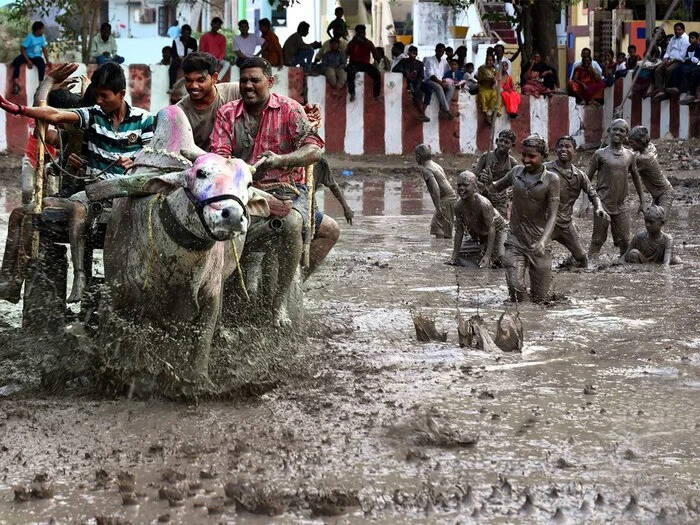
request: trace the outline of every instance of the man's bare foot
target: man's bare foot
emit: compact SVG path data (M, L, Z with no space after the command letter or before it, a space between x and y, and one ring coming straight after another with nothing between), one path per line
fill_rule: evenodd
M291 319L289 317L287 312L286 305L282 305L276 313L274 314L273 321L274 326L281 328L286 328L291 327L292 323Z
M86 273L82 270L77 270L75 273L71 292L67 300L68 303L75 303L80 302L82 298L82 294L86 286Z

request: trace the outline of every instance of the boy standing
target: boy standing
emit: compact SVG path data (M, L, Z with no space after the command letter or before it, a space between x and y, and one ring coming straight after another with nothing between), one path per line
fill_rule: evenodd
M660 263L665 266L682 263L679 257L673 255L673 241L671 235L663 232L662 228L665 222L665 214L663 208L653 205L645 212L645 222L646 230L640 232L634 236L627 251L624 255L624 260L629 263Z
M522 142L522 154L523 166L517 166L509 171L506 176L489 185L490 192L502 192L509 187L513 187L513 204L509 230L505 243L504 265L506 269L506 278L511 300L520 302L528 300L526 285L526 273L529 273L531 289L530 297L535 303L547 300L552 270L551 239L555 226L560 196L560 181L558 175L547 170L543 163L546 158L547 144L539 135L531 135Z
M335 16L335 20L331 21L327 28L327 33L330 38L334 38L333 29L339 29L341 38L347 40L349 34L347 22L344 19L344 9L341 7L336 7L334 12Z
M510 198L508 192L504 190L498 193L493 193L488 190L488 185L497 181L505 177L508 172L514 167L518 165L518 161L510 155L510 151L515 144L516 140L516 135L510 130L503 130L497 135L495 151L482 154L478 160L475 170L481 187L484 189L483 193L491 202L496 210L505 218L507 217L507 211Z
M592 236L588 254L589 258L598 256L601 248L607 238L608 226L611 231L614 245L618 248L621 256L626 252L629 244L630 226L630 218L628 198L628 175L631 175L640 202L638 212L644 212L644 199L641 181L638 172L633 152L623 147L623 143L629 133L629 124L623 119L615 119L610 126L610 145L595 152L590 162L587 174L591 182L595 182L595 189L610 220L595 214Z
M457 198L452 187L447 180L445 173L442 167L432 160L432 152L430 146L426 144L419 144L414 151L416 162L420 167L430 195L435 207L435 212L431 221L430 234L440 238L452 239L453 230L454 208Z
M12 61L13 69L13 82L12 95L19 94L20 90L19 78L21 65L26 64L27 68L32 69L36 64L37 68L39 81L43 81L46 66L51 64L48 57L47 48L47 42L44 35L44 23L37 21L32 24L31 33L26 36L21 43L20 54Z

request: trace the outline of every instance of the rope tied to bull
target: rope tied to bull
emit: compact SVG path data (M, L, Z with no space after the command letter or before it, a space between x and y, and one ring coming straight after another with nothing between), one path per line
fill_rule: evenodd
M148 205L148 218L147 222L148 240L148 244L151 249L151 253L146 268L146 275L144 281L143 289L146 290L148 286L149 277L154 263L158 255L155 245L153 235L153 210L156 204L160 205L164 198L163 194L158 193L152 197Z
M245 282L243 274L239 256L235 241L236 240L231 239L231 245L233 250L233 254L236 262L236 269L237 273L240 283L242 291L246 300L246 302L250 302L250 298Z

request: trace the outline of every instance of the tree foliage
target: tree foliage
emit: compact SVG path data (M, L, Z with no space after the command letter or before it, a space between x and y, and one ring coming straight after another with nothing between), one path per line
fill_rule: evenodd
M0 8L0 62L6 63L12 61L19 53L20 43L29 31L31 25L29 19L25 17L15 17L8 8Z

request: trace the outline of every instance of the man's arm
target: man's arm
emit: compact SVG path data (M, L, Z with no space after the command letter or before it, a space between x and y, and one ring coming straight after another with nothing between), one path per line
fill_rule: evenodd
M262 174L266 171L273 169L280 169L296 167L304 167L317 162L321 159L323 152L322 148L315 144L307 144L290 153L281 155L270 151L264 151L256 162L263 160L258 166L258 173ZM214 139L212 134L212 149L214 145ZM218 153L218 150L211 150Z
M548 186L547 197L547 219L542 237L531 247L535 256L543 256L545 252L545 248L550 242L556 223L557 212L559 208L560 194L560 182L559 177L555 174L550 172L551 178Z
M440 194L440 190L434 175L431 170L423 167L421 170L424 178L431 198L437 212L438 216L442 215Z
M492 193L499 193L503 191L512 185L512 178L514 174L513 171L517 168L512 168L506 175L497 181L489 183L487 186L488 191ZM557 180L558 183L558 177Z
M645 201L643 192L643 188L640 176L637 167L635 158L632 154L632 162L629 169L629 173L631 174L633 183L635 187L639 200L639 204L638 213L643 213L645 209Z
M65 111L59 110L50 106L38 107L29 107L11 102L0 95L0 109L15 115L22 115L27 117L44 121L51 124L57 124L64 123L77 124L81 121L78 114L72 111Z
M455 226L453 242L453 251L451 257L444 263L450 265L457 265L459 258L459 254L464 235L464 215L462 209L462 200L455 207L454 211L455 213Z
M352 220L354 217L354 213L347 203L343 193L341 189L331 174L330 184L327 186L338 201L341 205L344 211L344 216L348 224L352 225Z
M595 214L600 217L605 219L606 221L610 221L610 217L604 209L597 193L586 174L580 173L581 181L581 186L583 191L588 195L589 199L593 205Z
M480 262L478 267L485 268L490 268L492 265L492 261L491 256L495 242L496 234L496 230L495 221L492 219L489 229L487 240L487 245L485 253Z
M598 171L599 163L599 155L597 150L592 157L589 163L588 169L586 175L592 187L594 186L594 182Z
M671 262L673 249L673 240L671 235L665 233L664 246L664 251L663 266L669 266Z

